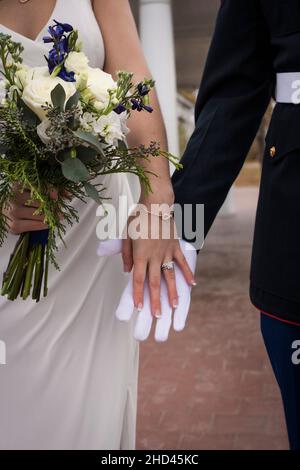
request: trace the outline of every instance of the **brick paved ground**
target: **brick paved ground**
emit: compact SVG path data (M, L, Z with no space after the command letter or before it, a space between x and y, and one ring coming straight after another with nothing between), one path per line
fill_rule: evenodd
M141 345L137 442L137 449L233 449L237 450L256 449L287 449L286 435L281 402L263 345L259 328L259 315L248 300L248 276L253 224L257 193L256 188L237 188L237 215L218 219L206 242L205 250L200 254L198 264L198 285L194 290L192 307L187 328L183 333L173 333L167 344L156 344L151 340Z

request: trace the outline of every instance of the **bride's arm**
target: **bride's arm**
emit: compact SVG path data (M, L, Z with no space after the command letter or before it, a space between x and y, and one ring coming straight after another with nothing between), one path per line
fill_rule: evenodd
M137 82L146 78L152 78L144 57L135 23L128 0L94 0L93 5L96 18L102 31L105 47L105 71L114 75L119 70L126 70L134 73L134 81ZM129 242L123 242L123 252L124 266L127 271L131 270L134 261L134 299L136 307L143 304L143 287L145 275L148 267L152 310L153 315L160 312L160 285L161 263L175 258L181 266L188 282L192 284L195 281L176 240L136 240L133 245ZM151 105L154 109L153 114L143 113L135 113L129 120L130 133L128 137L129 146L147 145L152 141L158 141L162 149L167 149L167 141L165 128L156 93L154 89L151 93ZM158 157L150 159L144 164L145 168L159 176L150 176L152 191L148 196L142 192L140 202L150 208L151 204L167 204L171 207L175 199L170 178L169 164L166 159ZM177 303L177 295L175 282L171 273L167 273L170 301L172 305Z
M146 78L152 78L143 54L134 20L128 0L93 0L94 11L102 32L105 46L105 61L104 70L114 76L118 70L130 71L134 73L134 81L137 82ZM165 128L157 97L156 90L151 91L151 105L154 110L151 114L145 112L141 113L134 113L129 121L129 126L131 131L128 137L128 142L130 146L140 145L141 143L147 145L153 140L158 141L163 149L167 149L167 141ZM165 202L171 204L174 202L174 197L170 177L168 160L162 158L151 159L151 163L145 164L147 168L156 173L158 177L151 177L151 183L154 193L157 192L156 201L160 195L159 202ZM164 190L161 192L162 183Z

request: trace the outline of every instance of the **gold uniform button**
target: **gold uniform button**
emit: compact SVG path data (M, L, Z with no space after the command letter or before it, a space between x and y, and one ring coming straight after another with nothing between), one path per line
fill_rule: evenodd
M274 146L270 148L270 157L274 158L276 154L276 149Z

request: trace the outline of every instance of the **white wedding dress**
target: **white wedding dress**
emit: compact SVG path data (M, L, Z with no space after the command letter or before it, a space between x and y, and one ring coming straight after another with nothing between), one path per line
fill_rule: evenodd
M36 304L32 300L11 302L0 296L0 340L6 343L6 365L0 365L0 449L134 449L136 416L138 363L139 350L137 341L133 338L134 320L129 323L121 323L114 316L119 299L128 279L122 272L121 257L98 258L96 254L98 242L96 235L96 203L89 201L86 205L75 199L74 204L79 212L80 222L67 230L67 249L60 247L57 260L62 271L51 270L48 297ZM48 24L52 23L52 19L70 23L78 30L91 66L104 67L104 43L89 0L58 0ZM44 65L49 45L45 45L42 40L47 31L47 24L35 40L30 40L0 24L0 32L11 35L14 40L21 42L25 48L23 61L31 66ZM139 184L136 177L129 175L114 175L105 178L106 193L117 206L119 195L127 195L130 203L137 200L139 193ZM17 238L11 234L0 251L0 274L4 271Z

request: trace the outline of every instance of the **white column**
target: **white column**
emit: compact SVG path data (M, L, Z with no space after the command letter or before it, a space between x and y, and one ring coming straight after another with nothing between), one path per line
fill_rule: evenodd
M177 94L175 58L173 29L172 6L171 0L140 0L140 36L146 58L153 77L156 82L156 86L159 99L166 126L169 146L169 150L176 155L179 155L179 146L178 125L176 100Z

